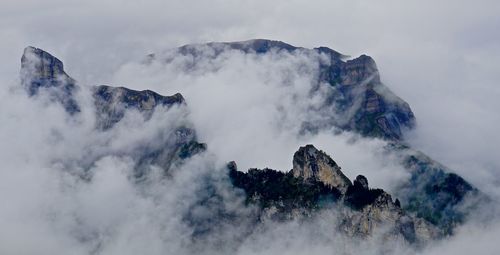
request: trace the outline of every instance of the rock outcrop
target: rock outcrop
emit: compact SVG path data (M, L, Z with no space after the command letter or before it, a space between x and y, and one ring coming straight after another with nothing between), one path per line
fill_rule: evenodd
M149 90L139 91L133 90L123 87L114 87L102 85L93 87L93 95L95 100L95 104L97 112L97 126L102 129L107 129L111 127L122 119L126 111L130 109L135 109L139 111L144 115L145 119L149 119L157 106L170 107L176 105L182 105L186 103L183 97L180 93L170 96L163 96Z
M440 238L443 234L441 230L424 219L412 216L402 209L399 200L393 201L391 195L381 189L370 189L366 178L359 174L352 184L331 158L323 152L310 145L299 148L294 157L294 169L286 173L270 169L251 169L246 173L238 171L234 162L228 164L230 178L235 186L244 190L248 202L257 204L262 208L261 217L282 220L296 219L302 217L310 217L323 210L336 210L340 218L339 221L338 230L351 237L369 237L375 233L383 235L387 238L399 238L415 245L421 245L435 238Z
M35 96L40 93L47 94L51 100L56 101L62 104L66 111L72 114L81 111L74 97L78 89L75 80L65 73L63 64L60 60L48 53L40 49L32 47L26 47L21 60L21 81L22 85L26 90L29 96Z
M292 172L294 177L300 177L306 180L313 179L330 187L334 187L344 193L352 184L350 180L341 172L341 168L327 155L323 151L317 150L313 145L307 145L303 147L300 147L293 157L293 167Z

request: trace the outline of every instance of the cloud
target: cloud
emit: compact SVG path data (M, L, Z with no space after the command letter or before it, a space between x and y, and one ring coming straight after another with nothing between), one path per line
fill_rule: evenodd
M333 136L329 130L314 136L297 137L297 122L319 116L309 115L307 109L322 101L321 95L310 98L307 92L317 67L310 61L318 56L276 54L260 58L231 53L216 63L204 63L197 75L186 75L174 65L170 68L155 64L146 68L136 63L147 54L186 43L212 41L229 41L264 37L309 47L324 45L353 56L363 53L373 56L379 65L382 80L398 95L409 102L417 117L418 127L411 137L411 144L449 166L495 198L500 197L498 147L499 71L498 3L493 0L469 3L418 1L399 3L386 1L370 3L358 1L319 1L314 4L303 1L279 1L271 3L260 1L192 1L151 1L139 4L128 1L22 1L6 1L0 4L0 33L1 37L0 92L0 161L0 201L9 201L0 206L0 249L5 254L62 253L89 254L186 253L192 228L179 219L179 213L198 200L205 190L198 185L207 176L219 182L222 194L227 188L211 172L230 160L237 160L241 169L266 166L286 171L291 168L291 156L300 144L313 143L330 154L351 179L358 174L366 174L372 186L387 188L408 177L393 160L382 154L383 142L376 140L360 140L350 134ZM92 107L88 95L83 94L84 110L79 120L68 119L62 108L44 101L28 99L17 89L20 53L27 44L48 50L64 60L66 71L83 84L109 83L140 89L153 89L164 94L184 93L191 111L190 117L213 156L199 157L180 171L174 181L164 182L154 181L149 189L140 189L129 179L135 159L123 155L132 153L137 143L154 141L154 135L168 130L167 126L184 114L182 110L159 114L145 124L137 114L129 113L122 124L109 133L96 133L93 128ZM333 216L324 215L308 225L294 222L259 232L239 249L242 254L270 253L285 250L297 253L335 251L345 240L324 236ZM485 252L499 250L493 239L498 233L498 225L485 226L473 221L459 230L457 235L422 252L432 254L467 254L469 247L484 248ZM227 206L233 210L244 210L238 197L227 197ZM84 171L94 176L91 182L83 182L73 175ZM361 243L356 251L369 253L380 246ZM220 230L221 238L238 231L229 228ZM208 65L223 66L218 70L206 71Z

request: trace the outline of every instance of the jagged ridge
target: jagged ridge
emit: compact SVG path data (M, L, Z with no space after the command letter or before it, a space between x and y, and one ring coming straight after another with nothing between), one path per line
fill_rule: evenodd
M383 226L391 226L392 230L387 233L389 235L400 236L410 243L419 245L436 238L441 237L443 233L423 219L413 217L402 209L399 200L394 201L390 195L381 189L369 189L367 178L359 174L352 184L342 172L335 162L324 152L316 149L313 145L306 145L295 152L293 162L294 168L286 173L270 169L251 169L246 173L238 171L235 162L228 164L230 179L235 186L244 190L249 203L256 203L262 208L261 217L268 217L281 220L292 219L303 216L309 216L322 209L338 210L341 224L338 226L339 230L351 236L367 237ZM334 206L339 203L352 209L354 211L346 211ZM341 181L331 183L333 179Z

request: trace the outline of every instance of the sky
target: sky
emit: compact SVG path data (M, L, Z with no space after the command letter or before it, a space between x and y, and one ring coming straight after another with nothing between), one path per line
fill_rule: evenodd
M351 137L331 137L324 134L304 140L294 138L291 133L282 131L294 124L292 116L300 116L305 105L297 104L291 99L305 97L304 88L312 77L305 75L295 77L292 85L293 97L286 93L290 87L282 87L284 77L276 76L268 69L292 74L299 64L310 62L302 56L290 56L274 63L271 59L250 59L232 54L222 65L226 71L211 75L186 75L154 66L146 68L138 64L148 54L187 44L215 41L238 41L256 38L279 40L298 46L309 47L326 46L353 57L365 54L372 56L377 63L383 82L394 92L409 103L417 118L418 127L407 136L410 144L457 172L471 182L496 197L500 197L500 141L499 88L500 70L500 3L496 1L313 1L185 1L123 1L3 0L0 4L0 81L2 85L2 122L1 139L8 142L1 147L2 158L8 163L2 167L3 184L16 183L20 185L4 185L5 199L22 187L27 187L9 210L2 206L4 219L35 219L22 225L10 224L12 228L20 229L18 237L28 238L32 244L44 243L49 251L78 247L84 255L89 247L71 244L76 240L64 236L76 226L71 217L81 206L90 208L82 222L91 232L103 233L98 227L104 220L115 218L105 212L108 204L121 194L130 194L130 199L116 205L116 221L111 220L104 232L117 241L106 250L109 254L128 248L124 240L148 232L131 230L150 227L148 220L160 220L160 208L150 200L136 195L124 176L131 169L129 160L111 156L98 160L94 170L104 169L92 186L66 184L69 177L60 177L50 162L69 156L75 158L92 147L86 139L70 138L72 133L84 137L91 133L88 121L76 128L65 121L59 109L27 101L13 91L19 75L20 58L24 48L29 45L41 48L53 54L63 61L67 73L82 84L90 85L99 84L119 85L139 89L154 89L164 94L183 93L191 110L192 120L199 130L200 135L218 156L217 164L233 158L243 167L271 167L283 170L290 169L292 153L302 144L311 142L328 152L343 167L350 178L364 172L372 184L389 189L392 183L407 177L398 167L377 159L378 152L384 144L376 140L365 140L351 146ZM491 237L500 232L497 224L484 228L467 225L462 233L428 253L466 253L463 242L485 247L495 246ZM37 220L33 212L47 205L62 206L62 215L55 225L46 220ZM291 112L283 120L284 127L276 128L276 105L267 103L274 100ZM74 189L69 195L59 192L56 180ZM140 137L149 137L132 126L122 127ZM62 144L50 144L50 138L60 136L67 138ZM147 212L154 216L131 222L134 216ZM92 195L102 192L109 195L96 202ZM288 232L287 225L270 234L279 235ZM110 234L117 225L123 236ZM8 174L7 169L26 169L15 174ZM120 208L135 208L129 213L118 213ZM149 248L165 249L159 241ZM475 241L466 237L483 232ZM41 172L36 170L40 165L51 166ZM244 80L239 76L241 69L247 70ZM16 210L24 210L28 213L16 216ZM32 148L50 148L50 153ZM170 197L161 197L170 206ZM12 238L11 243L20 242L21 238ZM71 129L55 134L53 130ZM299 235L289 237L295 240L302 239ZM126 138L118 130L116 137ZM231 102L234 106L228 109L226 102ZM63 243L69 247L59 247L57 243ZM46 236L47 240L38 240L40 236ZM195 177L186 175L185 181ZM55 200L76 202L59 203ZM177 210L168 210L174 216ZM174 237L162 236L163 240Z

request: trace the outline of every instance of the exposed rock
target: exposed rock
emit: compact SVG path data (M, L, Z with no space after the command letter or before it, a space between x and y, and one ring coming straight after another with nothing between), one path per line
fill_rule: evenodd
M346 61L344 65L341 66L340 79L340 84L346 86L358 85L364 83L380 83L380 78L378 70L375 61L370 57L366 55L362 55L355 59Z
M313 179L330 187L334 187L338 189L344 194L350 185L352 185L351 181L340 171L340 167L327 155L322 151L317 150L313 145L307 145L303 147L300 147L293 157L293 167L292 172L294 177L300 177L306 180Z
M358 186L363 189L365 190L369 189L368 182L368 181L366 177L362 175L358 175L353 183L353 184L355 187Z
M348 187L345 193L344 201L352 207L357 209L361 209L367 205L373 204L375 200L385 193L382 189L375 189L371 190L368 186L368 180L363 175L358 175L355 180L353 185Z
M78 89L75 84L75 80L68 76L64 70L63 64L60 60L48 53L40 49L36 48L30 46L30 47L25 48L21 61L21 81L22 85L26 90L29 96L34 96L42 92L47 94L51 100L61 103L66 110L67 111L72 114L80 111L80 109L74 97L74 96Z
M146 120L150 118L157 106L169 107L175 105L182 105L186 103L180 92L172 96L163 96L149 90L137 91L122 87L101 86L93 87L93 93L97 114L97 124L99 128L105 129L109 128L122 119L127 109L135 109L143 113Z

